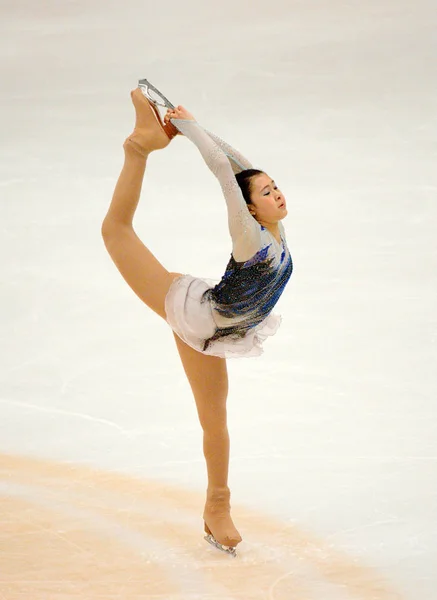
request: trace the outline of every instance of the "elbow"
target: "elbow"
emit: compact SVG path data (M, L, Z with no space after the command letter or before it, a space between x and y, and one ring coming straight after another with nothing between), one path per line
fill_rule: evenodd
M224 154L214 157L209 166L211 170L214 174L219 180L223 180L228 179L228 180L235 179L233 171L231 166L226 156Z

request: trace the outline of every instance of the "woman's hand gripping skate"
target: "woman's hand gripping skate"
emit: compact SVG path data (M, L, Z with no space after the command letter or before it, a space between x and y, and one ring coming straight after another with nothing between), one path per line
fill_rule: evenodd
M165 125L172 119L176 119L191 120L195 121L196 120L193 115L186 110L183 106L179 105L173 109L168 109L166 115L165 113L164 119Z

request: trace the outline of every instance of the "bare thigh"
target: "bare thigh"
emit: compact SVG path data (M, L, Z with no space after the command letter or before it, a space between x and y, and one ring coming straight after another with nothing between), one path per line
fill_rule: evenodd
M174 333L175 340L184 369L194 395L201 425L204 430L208 430L226 427L226 403L228 392L228 377L226 359L200 353L189 346Z
M131 227L117 225L112 228L109 223L102 232L106 247L111 257L124 279L141 300L162 318L166 319L165 306L165 299L172 282L182 274L167 271L164 267L141 241ZM203 428L226 427L226 403L228 391L228 379L226 359L203 354L195 350L174 334L180 357L195 398L200 421Z
M109 224L102 231L103 238L108 252L123 278L140 299L156 313L166 320L165 305L165 298L173 280L182 274L167 271L140 239L131 227L118 225L113 226Z

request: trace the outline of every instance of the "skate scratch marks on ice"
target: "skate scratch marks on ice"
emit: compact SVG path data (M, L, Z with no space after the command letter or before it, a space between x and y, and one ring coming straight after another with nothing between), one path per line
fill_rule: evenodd
M87 467L0 454L0 513L3 517L0 538L9 551L3 554L0 593L7 594L8 600L22 600L24 595L36 600L79 594L89 600L109 599L121 596L127 600L143 600L155 597L170 600L188 600L200 595L207 600L235 600L243 597L252 600L344 600L401 600L401 595L390 587L377 570L359 563L357 559L335 549L332 544L294 525L286 524L234 505L234 515L244 538L235 558L208 548L203 538L201 512L203 505L203 495L158 482L138 479L121 474L94 470Z

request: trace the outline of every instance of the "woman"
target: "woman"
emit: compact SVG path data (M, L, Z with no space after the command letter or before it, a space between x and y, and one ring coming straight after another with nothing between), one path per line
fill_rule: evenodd
M270 314L291 275L293 266L281 221L287 213L284 197L271 178L261 171L253 169L249 162L219 138L203 129L183 106L175 107L160 95L168 109L163 123L156 105L156 93L153 100L146 99L142 85L131 93L136 115L135 129L124 143L125 160L110 206L102 226L102 235L109 254L129 286L150 308L170 324L183 365L194 396L203 433L203 445L208 477L207 497L203 517L207 540L220 549L235 555L235 547L242 540L230 517L230 493L228 485L229 449L226 409L228 386L226 357L255 356L262 352L262 341L277 330L281 317ZM133 228L133 219L139 200L148 155L154 151L165 148L178 132L188 138L197 146L209 168L219 180L227 204L229 229L232 240L232 254L223 277L219 283L167 271L137 236Z

